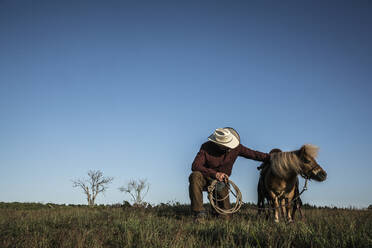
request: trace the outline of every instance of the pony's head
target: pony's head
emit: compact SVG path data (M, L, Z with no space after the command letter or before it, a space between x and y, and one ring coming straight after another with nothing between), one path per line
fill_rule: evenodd
M327 174L323 168L317 163L315 159L317 156L319 148L316 146L309 144L307 144L302 146L298 152L298 157L301 161L302 173L300 174L306 178L313 179L317 181L323 181L327 178Z

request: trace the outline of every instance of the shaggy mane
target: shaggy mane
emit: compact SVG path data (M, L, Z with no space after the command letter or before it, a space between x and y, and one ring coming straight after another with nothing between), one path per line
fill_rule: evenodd
M304 147L306 154L307 154L313 158L316 158L318 154L319 149L320 148L316 146L311 144L306 144L302 147Z
M292 173L296 173L297 174L301 172L300 161L296 154L293 152L279 152L281 153L277 153L271 154L270 160L271 164L271 168L273 173L280 178L286 178L292 174Z

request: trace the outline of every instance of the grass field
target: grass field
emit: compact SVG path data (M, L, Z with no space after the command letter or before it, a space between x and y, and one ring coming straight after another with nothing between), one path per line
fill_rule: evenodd
M278 247L372 247L372 210L330 209L305 209L306 220L300 220L292 224L281 223L277 224L270 220L256 217L256 211L246 206L229 221L220 220L212 217L208 218L204 224L195 224L188 205L170 204L164 204L147 209L141 208L113 206L99 206L92 208L84 206L65 206L36 204L0 203L0 247L136 247Z

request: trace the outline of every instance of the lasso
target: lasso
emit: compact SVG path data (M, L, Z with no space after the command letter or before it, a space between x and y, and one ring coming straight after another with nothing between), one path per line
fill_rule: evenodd
M213 180L209 187L208 188L208 198L212 207L216 210L217 213L226 215L228 214L232 214L238 211L242 205L243 201L242 200L242 196L241 192L237 186L230 180L229 179L227 184L226 182L226 187L228 187L229 192L231 192L236 198L236 202L234 206L232 208L228 209L223 209L218 206L217 202L225 200L229 195L229 193L225 194L227 195L221 199L217 199L217 194L216 185L218 182L217 180ZM231 190L230 185L235 189L236 194Z

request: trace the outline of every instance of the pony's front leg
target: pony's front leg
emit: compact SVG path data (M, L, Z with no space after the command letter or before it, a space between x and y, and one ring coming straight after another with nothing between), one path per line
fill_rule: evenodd
M287 215L286 202L286 198L284 198L280 200L280 204L282 213L283 219L285 219Z
M274 220L277 224L279 221L279 215L280 207L278 197L275 197L274 202Z
M272 204L271 205L273 208L274 217L274 221L278 223L279 221L279 206L280 208L278 198L272 191L268 194L270 194Z

